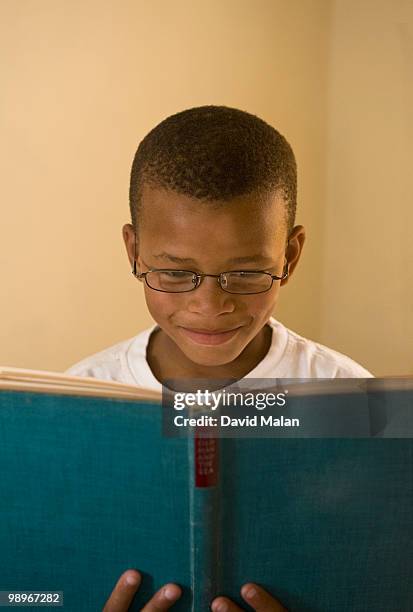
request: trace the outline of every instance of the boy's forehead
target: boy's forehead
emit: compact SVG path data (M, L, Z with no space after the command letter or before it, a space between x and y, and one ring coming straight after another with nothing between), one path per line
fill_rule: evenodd
M249 263L261 268L273 266L278 257L282 255L286 242L287 233L285 219L284 204L273 201L262 202L252 196L234 199L228 202L204 202L188 196L160 189L148 191L138 220L140 253L143 259L150 257L150 264L159 267L165 264L179 265L184 268L194 269L193 265L206 269L219 268L226 263L230 266L239 268Z
M232 233L248 231L248 236L256 233L262 236L267 233L280 235L286 233L286 207L281 195L276 193L242 195L230 200L203 201L194 197L158 187L143 185L142 196L139 217L139 225L143 228L149 225L152 231L155 221L159 232L164 228L168 231L186 231L192 227L194 232L197 226L202 225L203 231L212 231L216 232L225 231Z

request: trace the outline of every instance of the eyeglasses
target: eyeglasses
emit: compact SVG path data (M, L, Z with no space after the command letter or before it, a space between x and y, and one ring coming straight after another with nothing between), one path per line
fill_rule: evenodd
M233 271L223 272L219 274L205 274L187 270L165 269L150 269L146 272L138 273L136 270L136 259L132 272L134 276L140 280L144 280L147 286L152 289L157 291L171 293L179 293L192 291L198 288L205 277L210 277L217 278L220 288L228 293L237 294L252 294L263 293L269 291L273 284L274 280L283 280L289 276L288 264L286 263L281 277L264 271Z
M187 270L165 269L159 269L151 268L145 272L138 273L136 260L137 250L136 232L135 230L134 251L134 259L132 273L139 280L143 279L148 287L157 291L171 293L180 293L192 291L198 288L205 277L217 278L220 288L226 292L233 294L244 294L242 295L263 293L269 291L273 284L274 280L283 280L287 278L289 274L288 262L286 260L283 270L282 276L277 276L265 271L249 271L237 270L225 272L216 275L196 272ZM289 243L287 239L287 247Z

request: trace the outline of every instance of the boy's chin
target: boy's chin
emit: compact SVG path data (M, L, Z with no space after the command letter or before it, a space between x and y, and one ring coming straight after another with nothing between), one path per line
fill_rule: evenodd
M242 351L241 347L239 351L218 350L217 347L205 347L204 349L188 350L188 347L181 347L186 356L195 364L208 367L217 367L227 365L234 361Z

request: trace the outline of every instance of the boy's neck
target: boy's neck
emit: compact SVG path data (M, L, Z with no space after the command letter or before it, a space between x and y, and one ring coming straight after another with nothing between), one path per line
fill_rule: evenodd
M167 379L189 379L193 378L206 379L241 379L254 369L262 360L268 352L272 341L272 329L267 323L236 359L230 363L218 366L206 366L197 364L189 360L186 356L166 333L160 328L155 329L150 336L147 351L147 361L156 379L161 383Z

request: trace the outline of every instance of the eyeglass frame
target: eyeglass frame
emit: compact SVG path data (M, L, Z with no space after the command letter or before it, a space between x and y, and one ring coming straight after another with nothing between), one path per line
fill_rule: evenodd
M261 270L234 270L226 271L216 274L199 273L191 270L187 270L162 268L151 268L144 272L137 272L136 251L136 232L135 235L135 253L132 272L133 276L139 280L144 279L146 285L151 289L155 291L167 293L184 293L193 291L199 287L205 277L217 278L220 288L225 292L234 295L255 295L265 293L271 289L275 280L285 280L289 275L289 269L288 262L285 263L282 276L274 275L269 272ZM271 277L271 284L268 289L262 291L241 293L239 292L231 292L223 288L222 283L222 275L232 273L232 272L237 273L241 272L246 273L251 272L265 274ZM182 291L168 291L151 287L146 279L146 275L151 272L163 272L161 271L184 272L191 273L196 279L196 284L190 289Z
M132 273L136 278L140 280L143 278L147 286L154 291L179 294L193 291L199 287L205 277L211 277L219 279L218 283L221 289L227 293L234 295L255 295L267 292L272 288L274 280L284 280L289 276L288 263L285 264L283 274L281 277L262 270L233 270L222 272L219 274L198 273L194 271L190 270L159 268L152 268L144 272L139 273L135 272L136 261ZM247 292L235 292L229 291L222 286L222 276L226 274L236 273L240 273L240 272L248 274L249 273L254 273L265 274L271 278L271 284L268 288L261 291ZM192 274L192 278L196 278L196 282L192 288L180 291L170 291L154 288L148 282L146 276L152 272L184 272Z

